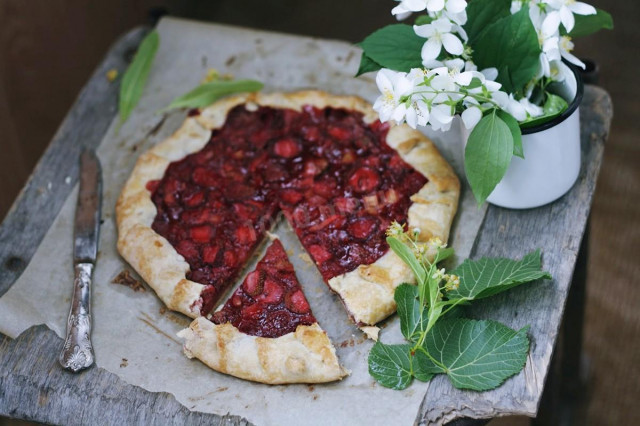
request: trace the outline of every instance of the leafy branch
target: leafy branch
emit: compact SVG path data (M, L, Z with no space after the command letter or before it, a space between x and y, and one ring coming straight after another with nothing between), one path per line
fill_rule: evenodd
M428 381L436 374L446 374L456 388L481 391L492 389L500 385L509 377L518 373L524 366L529 348L526 327L516 331L498 322L489 320L479 321L453 315L457 307L479 299L495 295L521 284L544 278L551 279L549 273L541 270L540 250L530 253L521 260L483 258L477 261L467 260L448 274L444 268L439 269L437 264L453 254L453 250L436 238L424 243L418 241L418 231L407 232L396 222L389 228L387 240L392 250L410 267L417 279L417 285L402 284L395 291L394 297L400 322L401 332L408 343L391 345L378 342L373 346L368 359L370 374L383 386L395 389L405 389L413 379Z

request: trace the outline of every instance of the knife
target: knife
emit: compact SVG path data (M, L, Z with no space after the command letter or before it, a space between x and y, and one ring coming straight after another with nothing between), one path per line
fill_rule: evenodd
M91 366L95 360L91 340L91 287L93 270L96 262L98 247L101 210L102 190L102 180L100 163L94 151L89 149L83 149L80 158L79 192L75 216L74 239L74 254L73 258L75 274L70 312L68 317L65 343L59 358L60 365L73 372L77 372Z

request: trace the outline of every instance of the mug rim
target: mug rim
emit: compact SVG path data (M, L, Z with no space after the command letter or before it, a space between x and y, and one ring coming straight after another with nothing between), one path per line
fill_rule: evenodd
M576 79L576 93L574 98L565 111L553 119L547 122L531 127L525 128L521 128L522 135L526 135L543 131L555 126L563 122L575 112L579 106L582 100L584 92L584 86L582 77L576 66L564 60L562 61L571 69Z

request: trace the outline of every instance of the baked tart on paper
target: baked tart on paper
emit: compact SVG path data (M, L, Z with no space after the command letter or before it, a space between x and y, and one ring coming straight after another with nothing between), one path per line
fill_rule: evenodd
M395 312L394 291L399 284L415 280L410 270L388 247L384 232L393 220L420 229L420 239L437 237L446 242L458 202L460 181L429 139L406 125L380 122L370 104L354 96L337 96L318 91L306 91L294 93L252 94L229 97L201 110L193 110L176 133L141 156L121 194L117 207L119 253L136 269L169 308L197 319L191 330L217 334L209 319L218 303L232 285L281 210L331 289L339 295L352 319L360 326L373 325Z
M180 331L177 335L185 339L184 352L190 358L196 357L214 370L244 379L270 384L299 383L320 383L338 380L349 373L339 365L334 348L326 334L318 325L280 241L276 239L267 250L265 255L221 309L212 315L211 320L201 317L194 320L188 329Z

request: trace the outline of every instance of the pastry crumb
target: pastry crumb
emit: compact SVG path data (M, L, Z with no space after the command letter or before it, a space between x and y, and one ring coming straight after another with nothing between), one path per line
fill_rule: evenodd
M146 290L144 286L143 286L141 282L132 277L129 271L125 269L120 272L112 281L113 284L117 284L126 286L136 292L145 292Z
M278 238L277 234L273 233L269 231L265 231L266 235L271 241L277 240L275 239L279 239Z
M164 315L167 311L167 308L165 306L161 306L159 309L159 313L160 315Z
M122 358L122 362L120 363L120 367L123 368L128 366L128 359L124 358Z
M378 339L380 328L375 326L364 326L359 328L364 332L367 337L375 341L378 341Z
M309 255L308 253L301 253L297 255L299 258L307 263L312 264L312 260Z

